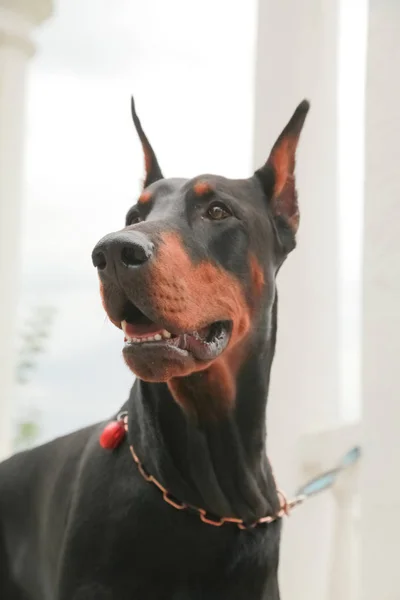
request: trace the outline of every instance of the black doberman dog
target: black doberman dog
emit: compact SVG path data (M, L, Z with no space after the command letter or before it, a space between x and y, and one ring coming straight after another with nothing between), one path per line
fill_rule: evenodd
M294 173L296 148L309 105L303 100L277 140L265 165L248 179L234 180L208 174L190 180L164 177L132 104L133 119L144 150L146 170L143 193L127 214L125 228L100 240L91 255L99 276L103 305L111 321L125 333L124 360L137 378L125 405L111 423L100 423L14 457L0 464L0 600L279 600L278 571L281 504L266 452L266 402L276 335L277 311L276 275L288 253L294 248L299 219Z

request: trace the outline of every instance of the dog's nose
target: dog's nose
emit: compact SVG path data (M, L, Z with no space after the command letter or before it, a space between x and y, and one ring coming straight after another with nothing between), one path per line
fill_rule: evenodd
M146 235L140 232L118 232L107 235L98 242L94 248L92 254L92 260L93 264L99 271L106 272L119 267L130 268L136 268L141 266L149 260L153 254L154 246L152 242L148 239Z

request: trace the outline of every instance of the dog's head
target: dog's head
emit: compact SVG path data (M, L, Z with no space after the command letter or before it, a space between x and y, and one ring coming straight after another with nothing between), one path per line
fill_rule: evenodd
M136 203L128 211L124 228L101 239L93 250L92 258L99 275L104 307L111 321L125 332L125 344L123 354L128 367L140 378L147 381L167 381L201 371L230 357L231 363L241 362L238 357L274 300L275 294L275 275L286 256L294 248L299 216L294 174L296 148L309 105L306 100L301 103L277 140L266 163L249 179L234 180L214 175L202 175L192 179L164 178L153 150L142 128L132 100L132 115L144 152L146 172L143 190Z

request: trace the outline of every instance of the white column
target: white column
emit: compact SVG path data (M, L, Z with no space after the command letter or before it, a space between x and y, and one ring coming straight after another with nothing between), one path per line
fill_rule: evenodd
M20 234L20 219L22 195L23 169L24 118L26 94L26 78L29 59L33 55L34 47L31 41L31 33L35 27L50 14L52 0L0 0L0 301L1 305L0 318L0 458L7 455L11 448L11 426L10 417L13 394L15 359L15 326L18 286Z
M322 558L329 571L325 586L325 594L321 596L320 600L360 600L359 591L360 570L359 559L359 468L361 460L358 460L340 472L335 484L327 493L327 499L332 500L332 534L328 554ZM336 428L321 431L317 433L307 434L303 436L298 447L305 473L304 478L308 481L316 476L337 466L350 449L360 445L361 428L359 423L350 425L342 425ZM315 543L315 537L321 535L318 530L309 528L305 521L306 537L311 536ZM314 547L316 556L319 551L318 547Z
M329 589L328 596L329 600L360 600L359 591L360 578L359 559L360 550L359 529L359 503L357 467L351 469L347 472L342 473L338 482L333 490L333 495L335 503L333 521L333 537L330 556L330 569L328 583Z
M304 0L298 3L291 0L259 0L259 14L256 83L255 139L255 165L259 166L267 157L270 147L299 102L305 97L311 101L311 109L303 131L298 153L297 174L301 220L297 248L289 258L278 277L279 315L277 352L273 367L268 414L268 449L279 484L288 492L293 490L304 478L298 448L299 440L306 432L332 428L338 420L339 381L338 342L339 338L338 271L337 138L337 106L338 2L334 0ZM282 598L306 598L310 600L320 600L327 597L329 552L332 524L333 501L329 494L317 498L300 508L284 524L280 572Z
M398 600L400 592L399 546L400 534L400 480L399 476L400 454L399 434L400 420L400 197L399 162L400 112L400 79L394 74L400 62L400 3L396 0L369 0L369 22L366 115L366 161L364 245L363 360L363 427L364 431L361 491L362 583L362 600Z

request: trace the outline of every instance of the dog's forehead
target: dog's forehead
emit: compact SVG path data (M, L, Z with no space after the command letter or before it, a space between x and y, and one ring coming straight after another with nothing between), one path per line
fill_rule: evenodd
M180 200L189 202L197 199L208 198L212 195L217 196L224 196L244 203L253 204L261 199L260 189L256 182L253 178L243 179L230 179L222 176L210 174L202 174L190 179L186 178L168 178L160 180L148 187L145 193L145 199L151 198L153 202L158 204L162 202L164 204L175 203Z

